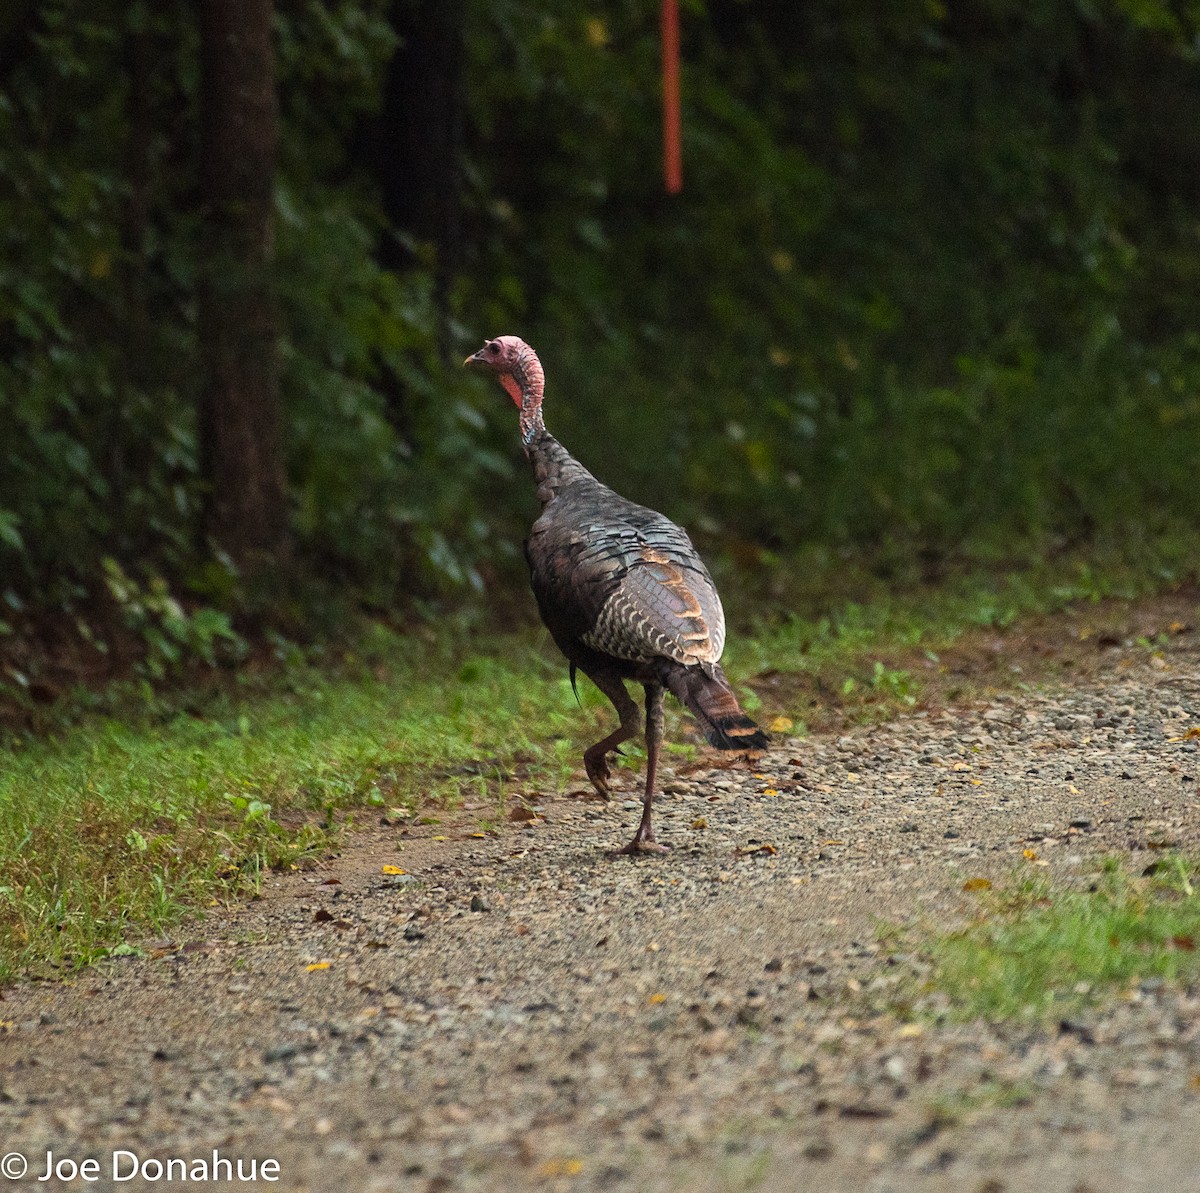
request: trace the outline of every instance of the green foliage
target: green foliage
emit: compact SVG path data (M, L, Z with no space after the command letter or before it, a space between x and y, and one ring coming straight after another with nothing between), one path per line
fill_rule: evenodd
M180 673L186 665L197 660L211 667L219 661L237 661L247 653L247 643L232 627L227 613L208 607L193 608L189 613L171 593L166 581L161 576L152 576L144 587L128 575L114 558L106 558L103 563L107 588L121 615L126 628L134 632L145 646L145 654L137 668L154 681Z
M963 930L944 936L931 947L935 967L929 985L949 996L955 1013L968 1018L1038 1018L1062 1015L1113 989L1155 978L1191 982L1200 971L1200 901L1195 890L1196 867L1189 861L1175 855L1158 862L1151 877L1133 878L1116 860L1109 860L1099 881L1086 891L1058 891L1044 882L1021 882L1006 891L984 896L982 914Z
M485 296L469 288L463 300L486 326L516 325L545 350L554 403L547 418L606 479L724 536L789 548L807 540L859 544L894 540L940 549L1017 535L1088 535L1098 526L1159 521L1165 508L1196 516L1196 491L1184 475L1200 443L1200 341L1194 336L1195 288L1164 284L1166 263L1195 258L1195 193L1157 176L1175 205L1169 218L1149 218L1147 180L1122 165L1160 114L1126 63L1155 61L1185 107L1197 64L1174 16L1131 6L879 3L791 5L767 13L753 6L693 6L685 23L685 193L675 202L658 195L653 8L639 4L609 5L602 20L582 10L511 0L481 9L473 114L483 136L477 203L492 232ZM1190 164L1192 140L1163 149Z
M276 25L282 123L276 237L289 479L297 568L376 602L495 588L520 570L518 542L532 507L504 397L460 376L454 351L496 331L519 331L542 351L550 380L549 423L609 483L674 514L740 560L793 555L814 544L910 557L1157 531L1200 514L1191 468L1200 450L1199 153L1188 115L1198 78L1190 9L1155 2L862 1L776 6L688 3L684 18L685 193L661 194L657 32L654 5L506 0L467 3L461 269L441 296L432 276L438 246L410 245L409 269L384 268L379 243L393 240L359 132L380 104L389 61L419 6L382 0L278 0ZM162 575L181 596L232 611L239 594L201 534L196 287L206 261L197 207L199 38L194 7L179 0L22 0L0 29L0 327L0 594L10 607L79 611L104 590L106 557L139 575Z

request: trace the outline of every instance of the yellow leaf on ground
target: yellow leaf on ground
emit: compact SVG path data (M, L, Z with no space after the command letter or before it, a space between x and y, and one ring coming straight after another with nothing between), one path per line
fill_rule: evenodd
M778 790L769 787L763 790L763 795L769 797L777 797L779 794Z
M381 867L381 872L386 875L402 875L407 874L405 870L394 865L386 864Z
M666 1002L667 994L659 992L651 995L648 1000L651 1005L656 1005Z
M963 883L962 890L969 893L985 891L992 889L992 882L986 878L980 877L976 877L967 880Z
M584 1166L582 1160L573 1158L558 1158L546 1160L539 1166L538 1173L544 1179L550 1179L563 1176L577 1176L582 1172Z
M306 971L309 972L327 970L331 967L331 962L327 961L321 961L306 965Z
M697 817L691 824L691 828L695 830L707 829L708 823L706 819L702 817Z
M776 717L769 723L768 727L769 731L779 733L786 732L790 730L794 727L794 723L792 719L786 716L781 715Z
M923 1033L923 1025L915 1023L912 1023L901 1026L897 1033L898 1038L906 1039L920 1037Z
M1026 860L1035 861L1038 859L1038 853L1033 848L1027 848L1022 851L1022 855Z

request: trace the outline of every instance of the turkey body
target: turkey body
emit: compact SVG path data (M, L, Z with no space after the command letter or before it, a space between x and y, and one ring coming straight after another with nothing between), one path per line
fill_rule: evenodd
M494 343L516 357L512 384L504 384L522 410L522 436L543 507L524 546L533 590L544 624L570 664L573 683L576 669L583 671L612 702L620 718L620 727L584 752L585 768L596 789L607 795L610 773L605 756L638 732L640 717L624 681L642 683L646 693L647 774L642 823L625 853L660 849L651 828L651 809L662 726L662 693L668 689L691 711L712 747L728 750L762 750L768 745L766 737L742 711L719 663L725 642L725 621L720 599L708 570L684 530L659 513L625 499L591 475L545 428L541 416L541 368L530 348L513 336L488 342L469 362L493 366L487 358Z

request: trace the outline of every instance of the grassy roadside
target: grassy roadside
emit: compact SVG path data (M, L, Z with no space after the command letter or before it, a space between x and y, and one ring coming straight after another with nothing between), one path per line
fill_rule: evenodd
M268 867L292 864L327 845L351 809L388 810L397 818L436 813L468 798L502 816L504 798L514 790L559 791L577 767L581 750L612 717L604 699L581 679L582 711L574 701L563 664L539 630L451 642L402 637L375 626L333 668L295 660L265 678L248 676L223 693L127 709L120 718L89 716L52 737L13 743L0 754L0 980L85 965L147 932L160 932L181 917L252 887ZM886 717L923 701L941 653L970 637L1085 601L1152 590L1163 579L1075 568L995 579L976 577L902 597L848 604L820 619L765 617L753 633L737 636L727 658L730 673L761 718L786 717L801 732L814 710L852 719ZM1013 671L1007 684L1034 682L1035 674ZM913 659L929 666L925 671L905 667Z
M1069 1016L1113 992L1128 990L1147 980L1193 981L1200 976L1200 875L1194 862L1176 855L1161 858L1143 874L1134 874L1115 859L1107 859L1100 874L1087 890L1058 888L1045 880L1016 881L1004 889L983 893L978 915L966 927L932 939L921 949L933 966L923 985L949 1000L950 1012L955 1018L1035 1021Z

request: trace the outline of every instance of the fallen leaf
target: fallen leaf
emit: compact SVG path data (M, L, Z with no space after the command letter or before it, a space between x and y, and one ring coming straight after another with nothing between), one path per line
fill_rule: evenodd
M431 838L432 841L439 842L443 842L447 840L447 837L443 835L436 835Z
M833 839L831 840L827 840L821 843L824 846L844 845L843 840Z
M407 873L407 871L394 865L386 864L381 867L381 872L386 875L403 875Z
M778 790L770 787L768 787L761 793L767 797L777 797L779 794Z
M330 912L323 908L318 908L313 915L313 922L320 923L329 922L334 918Z
M320 885L324 885L328 886L335 885L341 885L341 879L334 877L322 881Z
M539 1175L544 1179L550 1179L558 1177L579 1175L583 1170L583 1161L576 1158L557 1158L544 1161L538 1168Z
M311 972L323 970L328 970L331 966L331 962L327 961L321 961L306 965L306 971Z
M901 1026L897 1033L898 1038L907 1039L920 1037L923 1033L923 1025L915 1023L912 1023Z
M1026 860L1035 861L1038 859L1038 855L1036 851L1030 848L1027 848L1022 851L1022 855Z
M962 886L962 891L971 893L984 891L992 889L993 883L989 880L982 877L975 877L965 881Z
M778 851L772 844L764 842L759 844L735 848L732 855L736 857L742 857L760 854L764 854L768 856L773 856L777 855Z
M652 1005L656 1005L666 1002L667 994L659 992L651 995L647 1001Z
M509 820L517 822L530 822L538 819L537 814L534 810L523 805L517 805L509 812Z
M1191 726L1180 736L1167 739L1171 742L1178 742L1192 740L1200 738L1200 726Z
M789 731L794 727L794 723L792 719L786 716L781 715L776 717L769 723L768 728L770 732L781 733Z
M530 934L530 929L528 925L519 922L514 928L514 934L521 936L526 936Z
M1183 951L1194 951L1196 947L1196 943L1194 937L1187 935L1177 935L1170 938L1171 945L1176 949Z

